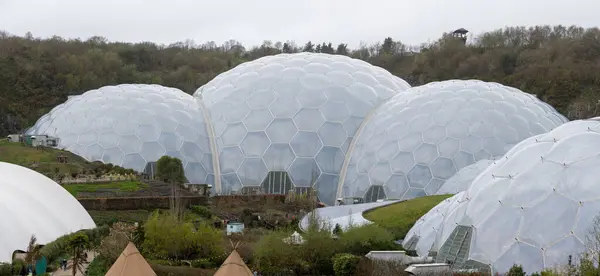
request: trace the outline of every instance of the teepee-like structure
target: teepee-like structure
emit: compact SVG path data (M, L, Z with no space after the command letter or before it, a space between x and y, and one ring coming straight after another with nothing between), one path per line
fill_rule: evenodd
M253 276L252 272L247 266L239 254L236 249L239 247L240 243L237 243L228 257L223 263L214 275L215 276Z
M138 250L133 243L129 242L129 243L122 253L110 269L104 276L156 276L156 273L152 269L148 262L144 258Z

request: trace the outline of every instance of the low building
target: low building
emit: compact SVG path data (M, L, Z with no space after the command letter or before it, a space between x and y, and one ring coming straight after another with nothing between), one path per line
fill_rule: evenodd
M16 143L21 141L22 139L22 135L16 134L11 134L7 136L8 141L11 142Z
M55 137L53 137L46 135L26 135L28 136L23 136L23 141L26 145L36 147L40 146L45 147L54 147L58 146L59 139Z
M226 232L227 230L227 235L230 235L235 233L242 234L245 227L246 226L242 223L236 222L228 222L227 225Z

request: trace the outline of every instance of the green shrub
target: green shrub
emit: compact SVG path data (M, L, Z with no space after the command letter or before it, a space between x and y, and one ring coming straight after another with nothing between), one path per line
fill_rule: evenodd
M346 253L342 253L334 256L332 259L335 276L350 276L355 275L356 269L361 258L351 254Z
M1 263L0 264L0 276L11 276L13 275L12 271L12 267L11 264Z
M23 275L23 274L26 270L26 265L24 261L20 260L14 260L11 266L12 268L12 275Z
M396 250L400 249L400 246L394 243L394 237L389 231L382 227L372 224L370 225L356 227L352 227L341 234L339 240L343 246L343 252L349 253L362 256L373 250Z
M205 269L217 267L216 266L210 259L203 258L201 259L195 260L191 262L192 267L197 268L201 268Z
M187 222L179 221L176 216L155 212L148 220L144 227L145 231L144 235L143 248L146 256L156 259L164 259L185 260L210 257L223 254L224 250L222 246L222 232L203 222L195 228L193 224Z
M88 268L87 276L102 276L106 274L112 264L108 262L101 256L97 256L89 265Z
M192 205L190 208L192 212L199 215L204 218L208 219L212 219L213 215L209 208L199 205Z
M523 269L522 265L519 265L515 264L510 268L509 272L505 275L510 276L526 276L526 274L524 270Z
M74 233L60 237L54 241L45 245L40 251L41 255L46 257L48 259L48 263L52 263L58 260L62 257L68 255L67 248L69 239ZM104 237L108 236L110 229L107 225L105 225L92 229L84 230L77 232L78 233L84 233L88 238L90 242L90 246L95 247L93 248L100 246L101 242Z

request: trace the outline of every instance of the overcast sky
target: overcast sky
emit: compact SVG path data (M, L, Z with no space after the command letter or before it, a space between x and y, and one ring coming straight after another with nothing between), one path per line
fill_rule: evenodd
M263 40L279 41L294 40L300 45L309 40L315 42L330 41L335 44L343 42L354 48L362 41L370 43L381 40L388 36L405 43L415 45L437 39L442 33L463 27L475 34L507 26L551 24L576 25L587 27L599 26L598 14L600 7L600 0L368 0L217 0L213 1L201 0L0 0L0 29L22 36L29 31L36 37L58 36L84 39L94 36L103 36L112 41L126 41L130 42L149 41L164 44L192 39L199 43L212 40L219 44L230 39L236 39L246 46L261 44Z

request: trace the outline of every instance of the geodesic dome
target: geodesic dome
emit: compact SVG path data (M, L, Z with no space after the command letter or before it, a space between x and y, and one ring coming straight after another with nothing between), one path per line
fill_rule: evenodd
M461 169L448 179L444 183L436 193L436 195L451 194L456 194L463 191L467 190L470 185L475 178L482 172L495 162L494 160L482 159L473 164L467 166Z
M193 97L177 89L155 85L124 84L115 86L106 86L71 98L42 117L27 132L31 135L47 135L60 138L58 147L82 156L89 161L100 161L143 172L148 162L156 162L163 154L181 159L185 169L186 176L191 183L205 183L212 184L214 176L211 148L205 120L201 108Z
M339 197L364 197L367 202L382 198L399 199L406 199L435 194L444 182L459 170L482 159L489 159L494 156L501 156L517 143L531 136L546 132L568 121L554 109L534 96L500 84L473 80L451 80L440 82L436 82L409 89L395 96L379 107L367 120L357 136L350 150L350 158L340 180Z
M12 263L12 253L16 250L26 250L31 236L35 235L39 244L46 244L64 235L83 229L90 229L96 227L89 214L73 196L52 180L39 173L24 167L8 163L0 162L0 217L2 221L0 225L0 262Z
M464 191L457 194L444 200L434 207L428 212L416 221L412 228L408 232L405 237L402 245L405 250L415 250L420 257L428 256L438 232L441 229L444 217L446 216L451 209L450 207L460 202L463 197Z
M307 53L268 56L242 64L220 75L197 90L194 96L201 100L210 113L218 153L221 184L216 186L218 192L226 194L241 191L245 188L261 187L266 193L284 193L293 188L307 189L312 186L317 189L321 200L333 204L339 174L348 146L364 117L381 103L409 86L406 82L394 76L385 70L362 61L339 55Z
M440 239L443 241L436 260L456 259L455 268L480 268L497 273L507 272L513 264L521 264L528 274L548 268L566 265L570 254L575 259L586 250L585 243L590 231L596 224L595 218L600 214L600 191L597 184L600 174L597 168L600 164L600 122L596 120L580 120L567 123L547 133L530 138L518 144L503 157L476 178L470 188L465 192L467 200L455 211L456 215L444 220L444 228L452 233ZM456 246L459 242L463 246Z

